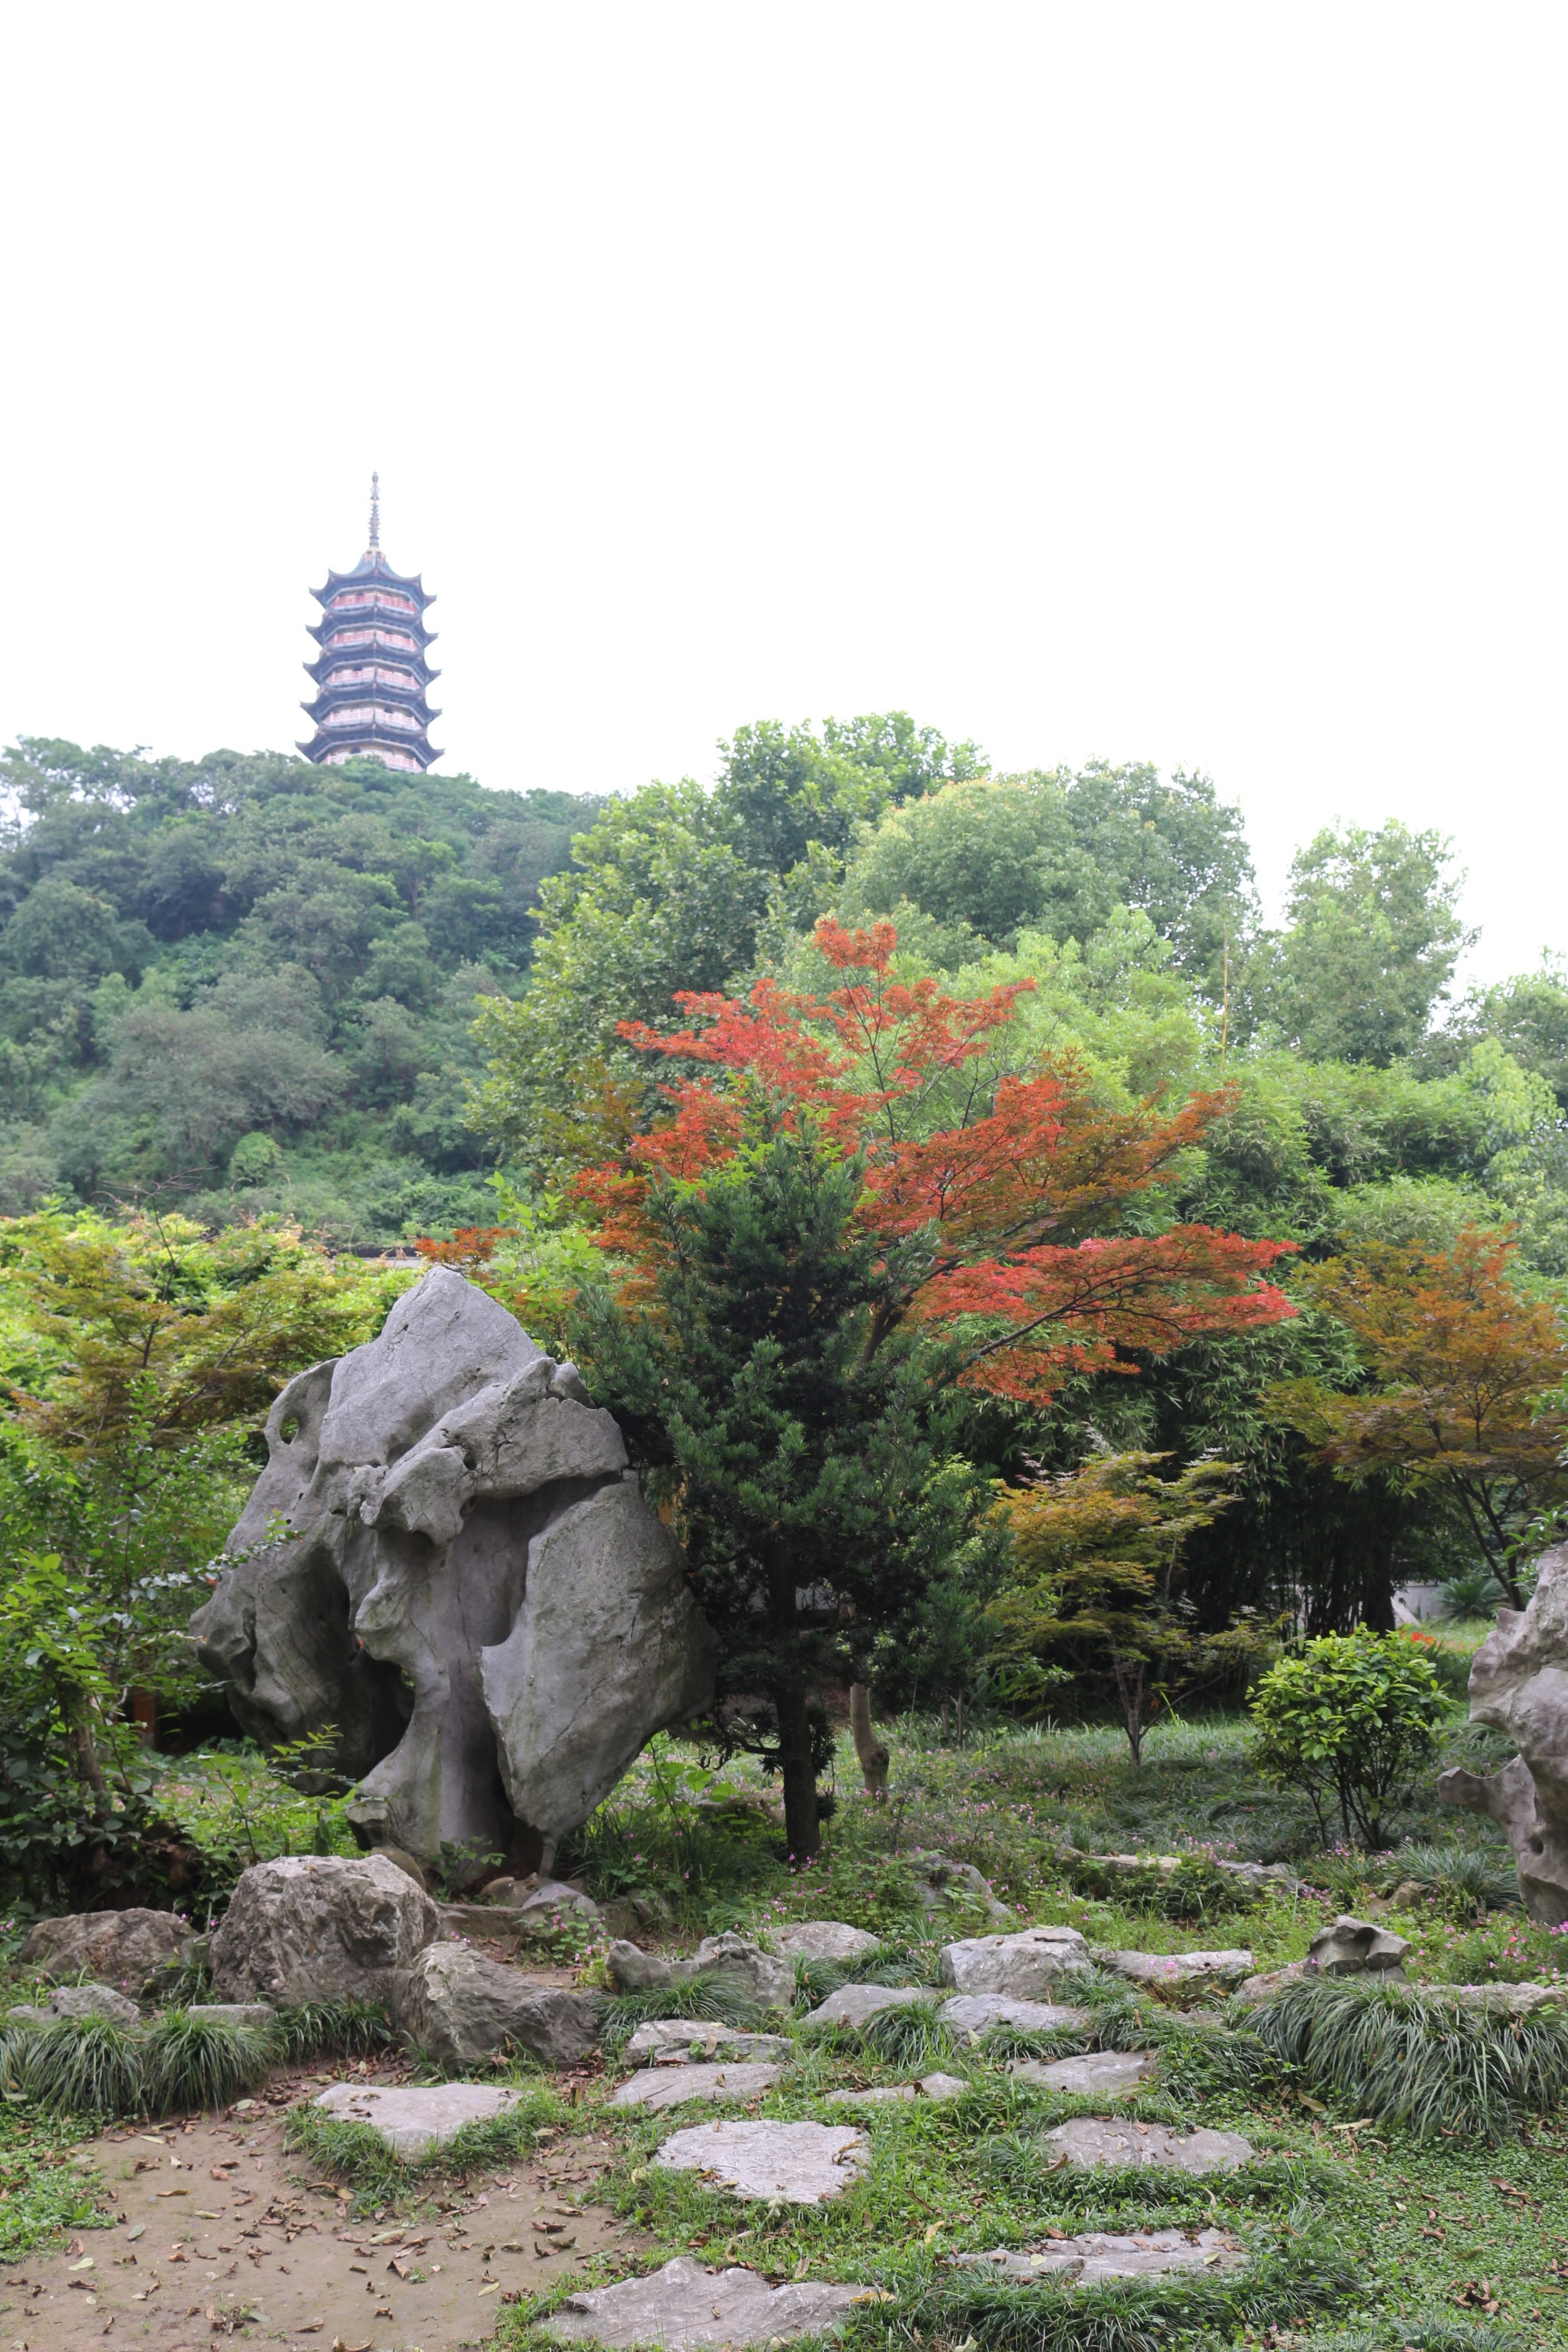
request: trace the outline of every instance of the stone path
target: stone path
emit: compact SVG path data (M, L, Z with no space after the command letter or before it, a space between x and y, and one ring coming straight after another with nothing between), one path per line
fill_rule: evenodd
M742 2063L723 2064L689 2063L646 2067L620 2084L608 2104L618 2108L639 2106L661 2111L692 2100L742 2102L759 2097L778 2081L784 2070L776 2064Z
M460 2083L425 2087L388 2086L344 2082L324 2090L312 2104L335 2120L363 2123L374 2131L397 2156L413 2159L450 2140L468 2125L491 2119L515 2104L521 2093L505 2087Z
M1005 2280L1027 2284L1048 2276L1087 2286L1110 2279L1206 2268L1235 2268L1246 2261L1246 2253L1236 2240L1213 2228L1190 2235L1174 2230L1133 2234L1092 2232L1050 2240L1043 2249L1026 2251L998 2249L984 2253L962 2253L953 2258L957 2266L981 2268Z
M720 2122L679 2131L659 2148L652 2162L656 2168L696 2173L715 2188L740 2199L760 2198L809 2205L836 2198L855 2182L870 2154L863 2134L852 2127L814 2122Z
M1080 2170L1103 2166L1169 2168L1199 2175L1217 2170L1235 2171L1250 2160L1256 2151L1241 2135L1197 2127L1183 2133L1161 2124L1078 2117L1045 2134L1042 2146L1055 2150L1060 2160Z
M941 2100L957 2096L971 2087L968 2079L937 2071L909 2084L862 2089L834 2089L824 2095L827 2103L868 2105L891 2103L912 2103L920 2097Z
M1090 2022L1088 2013L1079 2009L1026 2000L983 1994L964 1994L945 2000L938 2012L939 2021L953 2032L974 2038L1000 2025L1026 2032L1047 2032L1059 2030L1082 2030Z
M787 2284L774 2288L755 2272L736 2268L713 2273L689 2258L677 2258L649 2275L574 2295L542 2326L542 2334L559 2340L596 2342L613 2347L659 2346L670 2352L695 2352L695 2347L765 2345L804 2335L830 2333L857 2302L873 2292L866 2287L814 2283Z
M1015 2078L1058 2093L1086 2095L1127 2095L1156 2074L1157 2053L1098 2052L1051 2062L1028 2059L1016 2060L1007 2070Z

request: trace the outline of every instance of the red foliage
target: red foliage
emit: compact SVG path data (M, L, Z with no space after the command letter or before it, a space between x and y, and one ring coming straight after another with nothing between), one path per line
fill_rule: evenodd
M413 1244L417 1254L429 1265L441 1265L454 1267L474 1280L489 1264L500 1241L509 1234L507 1227L455 1229L452 1239L445 1242L425 1237L417 1238Z
M761 1136L808 1128L865 1166L858 1227L888 1245L925 1234L930 1251L869 1339L873 1347L901 1323L958 1339L963 1383L1043 1404L1072 1372L1137 1369L1122 1351L1163 1355L1195 1337L1273 1324L1296 1311L1262 1273L1293 1245L1183 1226L1152 1236L1111 1233L1130 1202L1159 1184L1233 1097L1226 1090L1198 1096L1172 1114L1147 1103L1130 1114L1096 1106L1083 1073L1071 1066L1023 1077L996 1066L994 1049L1032 982L1009 983L975 1001L949 996L931 979L906 984L890 976L896 932L889 922L851 933L825 919L816 943L845 982L821 1000L763 981L744 1003L710 993L677 998L689 1025L667 1035L633 1022L620 1034L647 1050L711 1070L668 1087L668 1113L652 1131L634 1139L620 1163L595 1168L579 1180L579 1195L597 1219L600 1245L629 1262L628 1292L647 1296L657 1277L658 1241L645 1207L654 1181L702 1184Z

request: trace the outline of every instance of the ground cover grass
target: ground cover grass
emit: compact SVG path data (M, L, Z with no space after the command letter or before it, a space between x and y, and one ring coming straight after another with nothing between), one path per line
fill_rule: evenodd
M54 2242L66 2230L106 2226L110 2218L102 2206L95 2182L80 2168L76 2153L87 2135L76 2119L48 2116L9 2099L0 2109L0 2264L10 2265L36 2247Z

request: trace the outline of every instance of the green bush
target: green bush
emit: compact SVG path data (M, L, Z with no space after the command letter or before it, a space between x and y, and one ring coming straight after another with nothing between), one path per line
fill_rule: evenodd
M1407 1800L1418 1772L1433 1756L1446 1700L1431 1664L1406 1636L1360 1628L1349 1635L1330 1635L1308 1643L1296 1654L1282 1659L1263 1676L1251 1704L1254 1764L1265 1780L1300 1790L1310 1801L1324 1841L1330 1836L1325 1807L1336 1807L1346 1839L1376 1850L1384 1846L1384 1822L1391 1810Z

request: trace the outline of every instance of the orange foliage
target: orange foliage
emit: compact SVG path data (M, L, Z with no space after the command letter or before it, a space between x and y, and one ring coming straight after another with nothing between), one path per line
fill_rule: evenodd
M455 1229L452 1239L445 1242L424 1237L415 1240L415 1251L429 1265L440 1265L453 1267L476 1281L489 1265L500 1242L509 1234L507 1227Z

